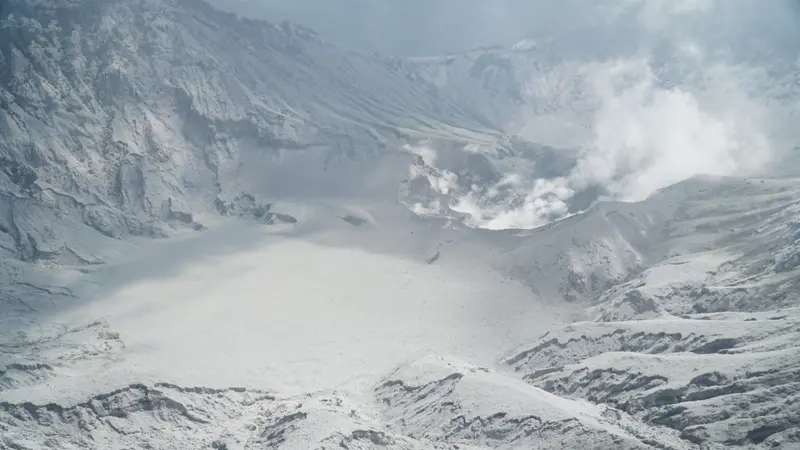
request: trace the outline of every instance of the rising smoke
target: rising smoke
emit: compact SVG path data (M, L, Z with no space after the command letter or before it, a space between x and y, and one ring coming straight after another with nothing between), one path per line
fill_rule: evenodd
M316 28L327 38L368 51L400 55L464 51L480 45L500 44L509 47L523 38L553 43L560 62L552 68L549 80L532 78L524 90L530 110L522 109L511 131L531 142L579 150L569 171L544 176L507 169L488 185L473 183L469 175L438 166L437 171L412 174L412 178L424 176L437 195L435 203L410 205L418 212L461 213L470 226L499 229L535 227L581 210L591 201L605 198L626 201L641 200L661 188L699 174L748 176L771 169L795 143L798 102L798 59L800 55L800 3L796 0L479 0L468 2L453 0L211 0L243 12L273 20L288 18ZM558 96L586 99L581 105L565 103L557 111L542 115L534 106L551 102ZM553 78L575 77L573 92L552 92ZM428 155L442 149L415 149Z
M553 177L529 179L511 173L490 189L472 190L453 200L452 210L465 215L468 225L488 229L533 228L575 212L574 200L590 189L601 199L640 201L660 189L696 175L749 176L761 174L791 146L778 138L786 128L794 128L785 119L797 105L795 88L788 94L782 89L780 99L770 92L776 85L788 85L780 70L770 66L770 59L744 61L730 56L731 52L720 52L702 40L675 33L670 24L680 20L697 20L696 15L703 14L713 18L715 3L711 0L658 1L654 0L624 0L614 14L630 14L628 7L636 7L635 19L643 31L641 43L634 53L605 59L589 59L575 65L583 96L592 99L586 127L591 131L572 144L581 149L575 165L568 173ZM530 114L525 117L528 139L546 141L554 118ZM515 189L514 201L498 201L494 194L500 189ZM562 123L578 120L568 105L564 105Z

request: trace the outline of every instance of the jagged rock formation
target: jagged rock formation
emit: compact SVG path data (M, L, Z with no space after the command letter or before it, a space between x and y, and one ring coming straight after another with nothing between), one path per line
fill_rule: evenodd
M374 394L382 409L378 414L367 411L340 393L310 395L302 398L280 398L271 393L237 388L221 389L187 388L166 384L152 386L132 385L73 406L0 403L0 429L5 430L1 442L10 448L92 448L116 445L144 447L240 449L272 448L287 449L317 448L324 449L445 449L498 448L583 446L591 442L591 448L647 449L654 445L667 449L683 449L691 446L674 436L621 417L623 413L562 399L519 381L459 362L428 358L399 369L375 389Z
M0 446L11 448L135 448L298 449L658 448L665 449L794 448L800 441L798 401L798 274L800 242L796 180L696 177L659 191L639 203L596 202L604 187L590 186L573 196L567 212L575 215L533 230L474 231L475 212L463 209L463 199L514 209L526 200L518 187L527 180L565 176L574 168L577 152L504 137L520 114L571 111L578 126L594 106L581 71L534 44L426 59L400 60L361 55L337 48L303 27L240 19L217 11L198 0L6 0L0 7L0 300L3 324L16 331L0 340ZM218 217L241 218L288 230L329 226L325 214L335 217L336 231L365 248L387 253L414 241L379 242L389 220L407 235L429 233L435 246L419 236L425 266L434 271L460 257L529 287L532 303L568 305L583 320L551 331L506 357L500 371L433 356L402 366L367 392L316 392L293 397L244 387L188 388L163 380L114 387L73 401L33 402L27 396L47 397L50 382L113 369L127 355L127 338L102 319L77 328L50 321L50 313L80 300L74 279L113 258L114 244L134 236L161 237L183 228L200 233ZM385 204L391 213L374 217L353 198ZM65 267L81 268L61 278L48 276ZM516 185L505 180L512 168L524 180ZM314 202L332 198L342 201L334 208ZM770 95L796 95L783 85ZM543 219L562 219L561 211Z
M559 395L584 398L594 403L608 404L649 424L673 428L681 432L681 438L697 444L717 443L727 448L764 444L771 447L790 446L797 443L797 363L798 357L796 316L791 312L793 319L744 316L735 319L695 316L680 320L655 320L629 323L588 323L575 326L546 337L535 347L510 359L508 363L523 373L528 382Z
M95 261L84 235L87 227L115 239L129 234L155 236L167 233L167 225L201 227L195 216L246 196L263 195L262 178L271 163L303 162L310 181L338 160L381 157L415 135L468 139L490 129L480 124L475 116L386 60L358 55L326 44L312 32L298 26L246 20L213 9L201 1L8 1L3 4L0 33L0 154L3 215L0 223L5 251L25 260ZM251 168L255 161L262 164L261 170Z
M534 345L509 358L507 362L530 383L554 393L614 406L652 425L663 425L680 431L682 439L699 444L717 443L725 448L761 445L790 448L798 443L797 376L798 347L797 272L783 272L778 261L795 246L795 231L792 222L798 211L796 189L792 181L696 179L674 186L645 202L655 202L661 196L672 196L676 208L665 224L662 245L668 249L661 262L648 264L647 269L597 296L590 313L597 321L577 323L545 335Z

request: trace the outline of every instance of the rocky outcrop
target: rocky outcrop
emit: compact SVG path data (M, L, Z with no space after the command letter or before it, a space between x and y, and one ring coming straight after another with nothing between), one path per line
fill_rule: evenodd
M310 174L338 160L359 160L385 156L416 133L453 136L487 130L452 101L430 95L430 87L380 58L359 55L326 44L311 31L298 26L241 19L196 0L138 1L4 1L0 18L0 170L0 234L5 252L26 260L48 259L72 263L93 261L91 247L102 246L102 240L86 237L92 229L113 240L127 235L164 236L174 227L203 228L197 218L248 194L262 204L271 193L260 186L270 167L304 157ZM260 169L252 166L252 159L260 159Z

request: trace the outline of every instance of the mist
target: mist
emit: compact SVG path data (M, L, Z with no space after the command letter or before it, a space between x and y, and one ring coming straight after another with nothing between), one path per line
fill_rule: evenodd
M328 0L210 0L217 6L247 16L276 21L289 20L310 27L329 40L360 50L399 56L421 56L463 51L486 46L509 46L525 38L544 38L557 40L587 54L611 53L635 49L643 41L670 36L703 41L720 49L731 49L742 54L794 52L800 35L798 16L800 5L796 0L728 0L614 0L603 2L587 0Z
M701 86L688 79L667 88L649 60L633 58L586 65L583 69L597 106L590 116L587 135L575 137L573 145L581 149L574 168L563 176L525 180L513 179L517 190L524 193L522 203L499 205L472 193L458 200L455 210L468 214L472 226L493 229L521 229L534 228L574 213L573 202L589 188L597 193L596 200L641 201L660 189L697 175L738 176L756 176L764 174L787 148L772 129L781 111L773 111L764 99L746 90L742 84L755 74L741 67L715 63L701 68L705 83ZM535 115L526 119L534 124L538 119Z
M586 190L596 191L596 200L638 201L667 186L696 175L749 176L767 175L794 157L798 132L794 132L800 98L797 80L800 47L800 3L793 0L618 0L603 2L588 0L503 0L462 2L455 0L244 0L224 5L242 14L277 20L289 19L316 29L322 37L360 51L404 56L444 54L494 46L508 48L525 39L543 44L557 61L552 72L578 80L575 88L591 107L562 104L561 109L546 115L536 112L536 105L549 101L546 81L534 77L525 81L527 96L512 124L499 124L527 141L579 150L572 171L547 178L531 178L524 173L508 172L496 186L482 186L453 198L451 187L442 190L452 195L450 209L466 216L468 225L490 229L533 228L576 213L575 198L584 199ZM458 175L440 167L449 184L458 183ZM516 192L498 201L497 192Z

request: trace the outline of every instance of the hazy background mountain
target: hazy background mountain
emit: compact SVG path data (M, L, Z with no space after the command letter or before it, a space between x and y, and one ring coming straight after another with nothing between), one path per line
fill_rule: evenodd
M657 189L706 170L718 175L746 175L794 172L798 134L795 125L800 104L798 70L800 59L800 4L792 0L778 0L773 2L700 0L663 1L627 0L596 2L587 0L411 1L273 1L243 0L214 3L249 17L293 20L318 30L322 37L360 51L403 56L398 61L467 108L479 112L494 126L525 141L583 152L582 165L565 180L548 179L533 190L534 181L519 171L505 174L520 181L513 200L497 205L483 193L468 192L457 210L473 217L510 217L491 226L531 227L568 210L561 197L599 185L614 198L641 199ZM531 206L545 201L543 208ZM505 192L508 186L494 186Z
M354 48L396 55L419 56L458 52L484 46L509 46L525 38L546 38L573 43L588 54L639 48L648 34L651 40L657 28L660 36L670 35L689 40L698 40L739 51L744 47L779 53L796 51L799 33L800 6L796 0L777 0L766 2L755 0L683 0L675 1L653 0L617 0L602 2L587 0L382 0L213 0L213 4L249 17L257 17L277 21L290 20L313 28L329 39Z

